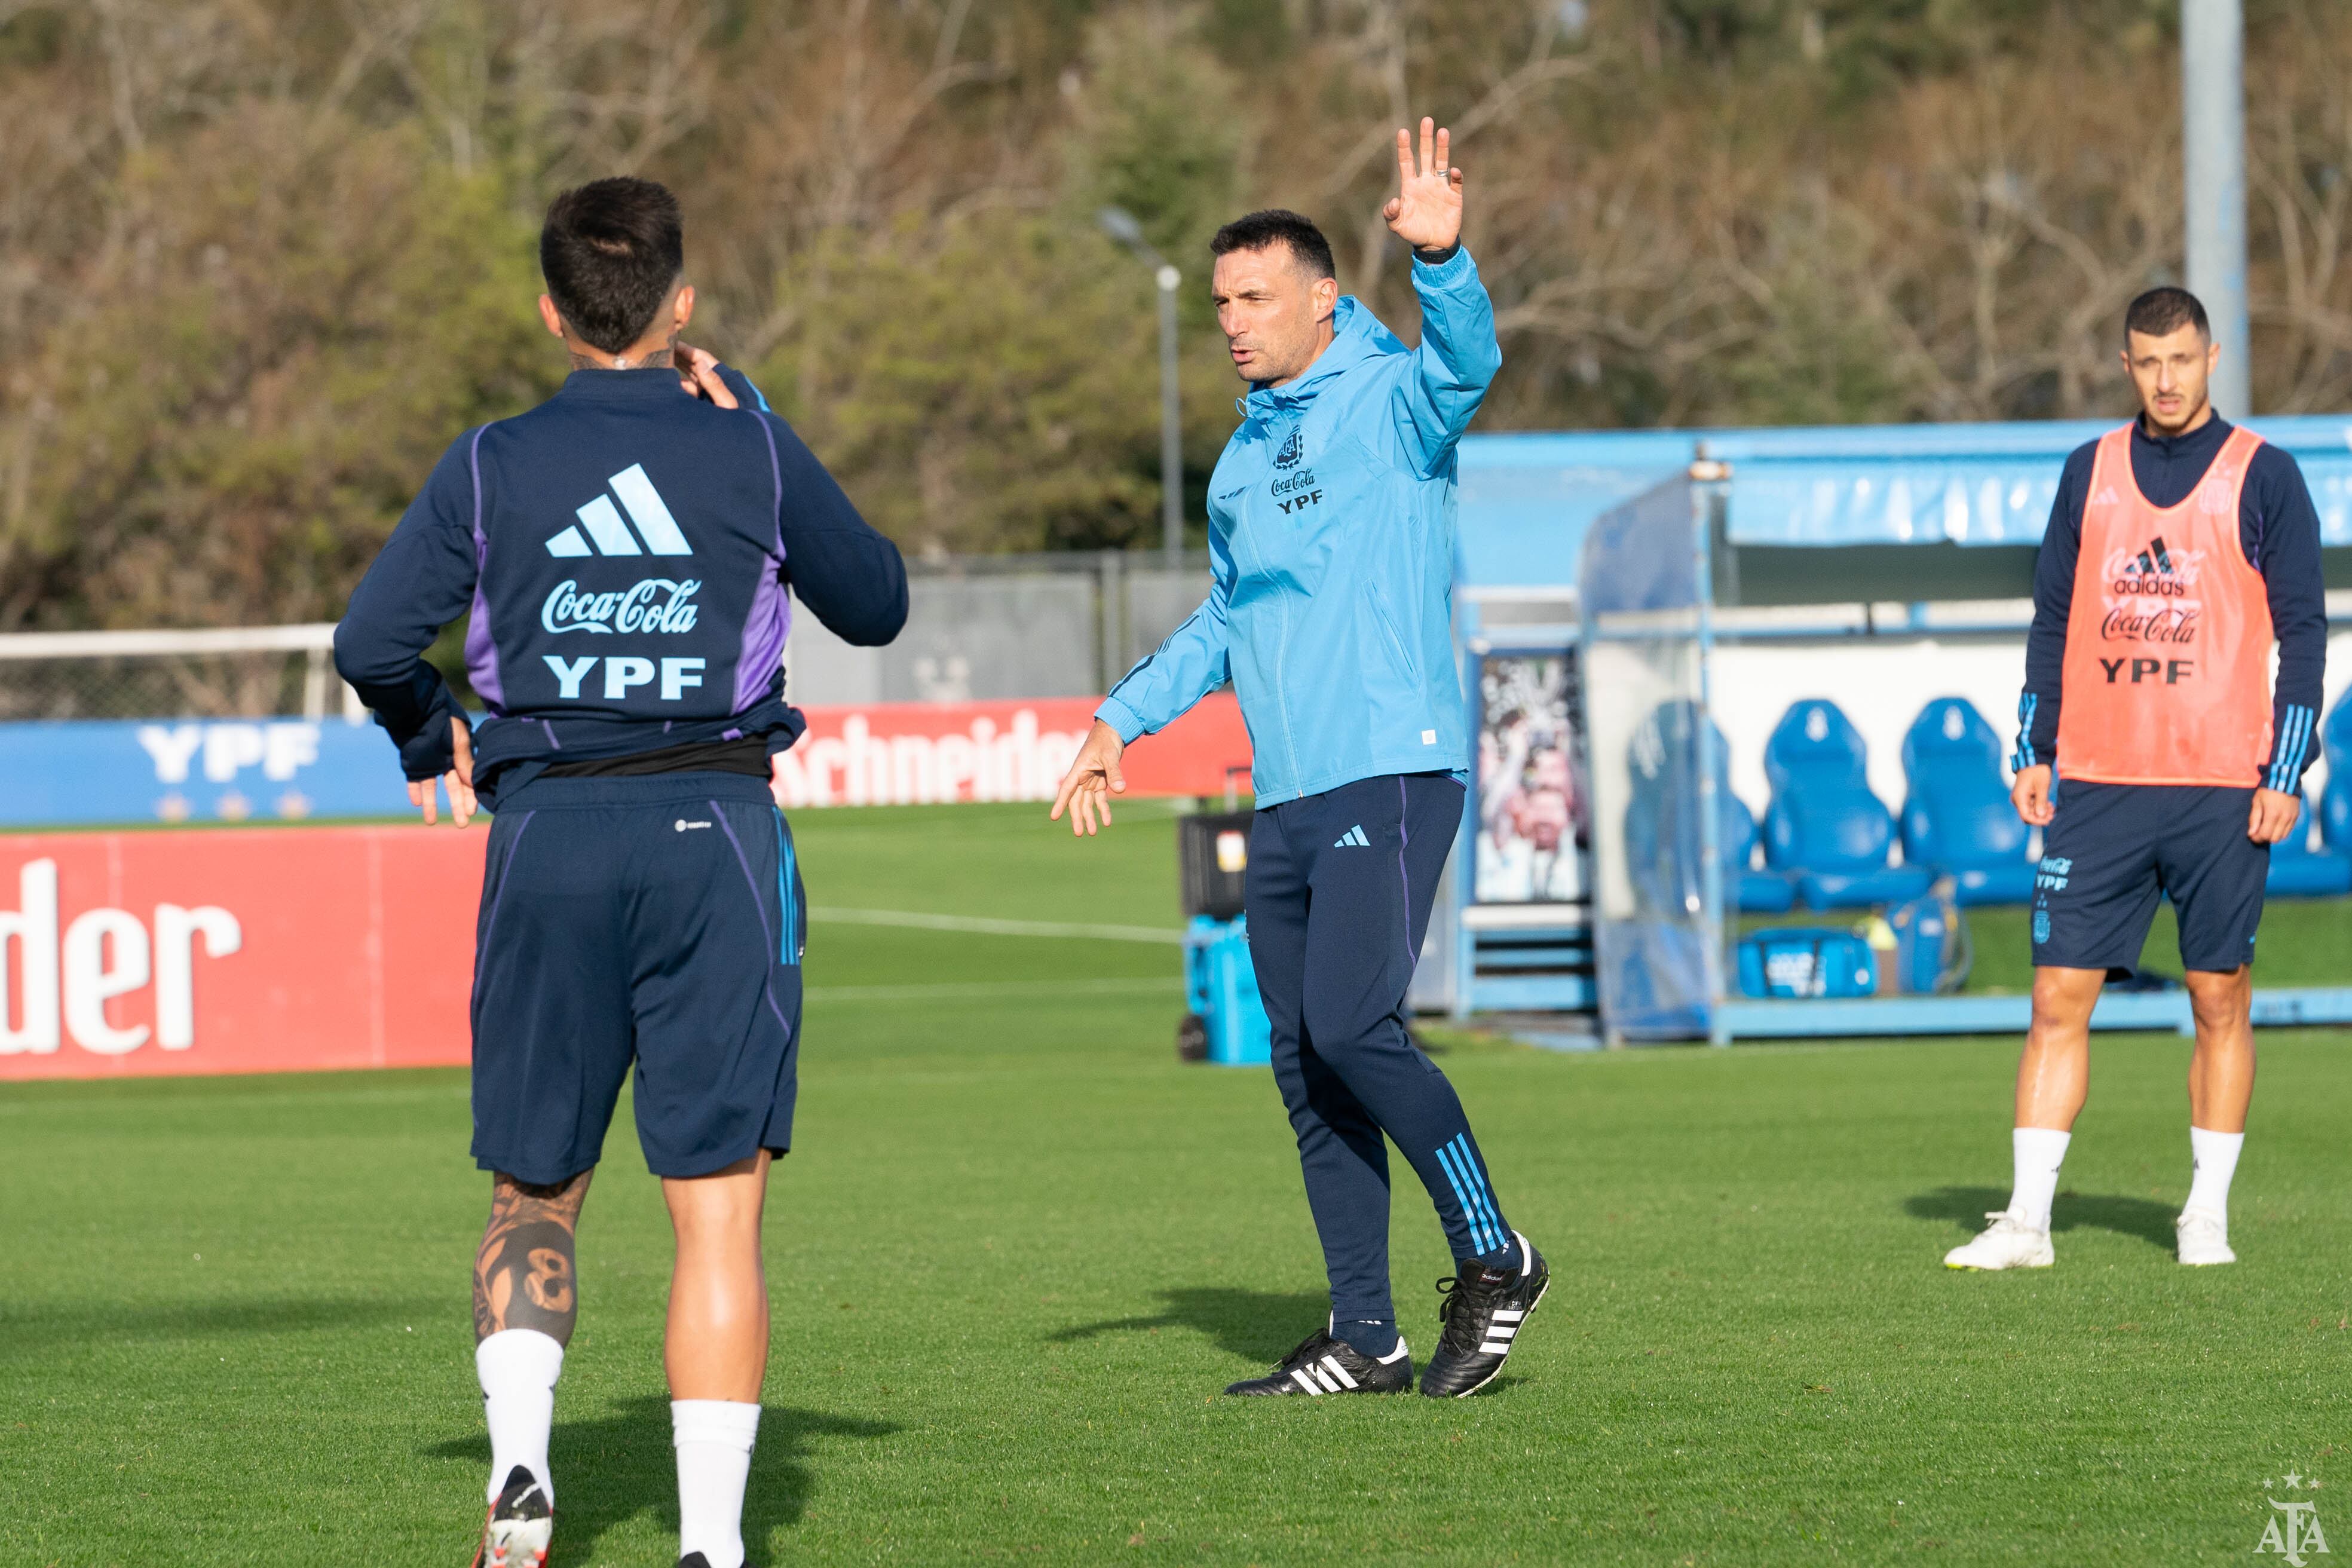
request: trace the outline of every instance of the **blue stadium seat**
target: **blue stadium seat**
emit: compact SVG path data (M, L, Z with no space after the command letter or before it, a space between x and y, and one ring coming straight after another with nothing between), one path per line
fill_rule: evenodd
M1716 786L1720 816L1718 833L1727 890L1732 892L1740 912L1782 913L1794 907L1797 891L1794 882L1784 874L1752 868L1758 831L1752 812L1728 787L1727 780L1718 777ZM1726 767L1727 749L1718 731L1717 754L1719 768Z
M1990 724L1966 699L1944 698L1928 702L1906 735L1901 754L1908 791L1900 817L1906 862L1953 877L1955 900L1962 905L2021 904L2031 899L2035 868L2026 857L2028 828L2012 805L2001 773L2002 743Z
M2328 766L2328 782L2319 808L2320 824L2326 846L2334 850L2352 855L2352 693L2346 694L2322 726L2322 742Z
M2309 898L2338 896L2352 890L2352 857L2335 847L2313 848L2311 843L2311 814L2306 802L2305 810L2288 837L2272 847L2265 891L2270 897Z
M1834 703L1806 699L1792 705L1768 741L1765 762L1773 794L1763 828L1767 866L1796 875L1803 900L1811 908L1824 910L1899 902L1924 893L1932 879L1926 868L1887 864L1895 830L1891 814L1867 787L1865 742Z
M1633 768L1634 789L1624 817L1629 871L1641 902L1658 912L1693 909L1699 893L1699 818L1696 802L1687 800L1683 782L1693 774L1688 754L1696 739L1696 705L1684 700L1661 703L1635 743ZM1778 913L1793 907L1796 889L1787 876L1751 868L1757 828L1752 814L1727 787L1727 748L1719 730L1710 725L1715 744L1718 846L1724 896L1742 911Z

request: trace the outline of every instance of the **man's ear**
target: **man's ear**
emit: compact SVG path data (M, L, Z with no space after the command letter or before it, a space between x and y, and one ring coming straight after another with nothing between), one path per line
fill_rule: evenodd
M1323 278L1316 279L1311 293L1318 321L1327 320L1335 313L1339 292L1336 278Z
M673 332L681 333L687 329L691 317L696 300L695 291L691 285L685 285L678 289L673 300Z
M549 332L562 340L566 336L564 323L550 295L542 293L538 299L538 308L541 319Z

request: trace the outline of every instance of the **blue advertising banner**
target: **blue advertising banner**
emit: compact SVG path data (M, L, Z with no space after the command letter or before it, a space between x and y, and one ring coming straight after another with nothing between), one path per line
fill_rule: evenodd
M277 820L401 816L410 810L396 752L381 727L334 720L73 721L0 723L0 826Z

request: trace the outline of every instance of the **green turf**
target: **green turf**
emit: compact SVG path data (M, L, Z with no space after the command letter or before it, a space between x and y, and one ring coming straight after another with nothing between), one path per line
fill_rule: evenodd
M2316 1474L2322 1524L2352 1532L2352 1205L2339 1152L2352 1102L2340 1036L2271 1035L2233 1216L2241 1267L2189 1273L2169 1260L2169 1221L2187 1184L2180 1041L2107 1037L2057 1211L2059 1267L2038 1276L1950 1275L1937 1259L2005 1197L2011 1042L1963 1041L1553 1056L1505 1048L1446 1053L1512 1218L1550 1253L1558 1282L1504 1382L1475 1400L1219 1401L1213 1390L1269 1363L1320 1317L1319 1266L1282 1115L1265 1073L1177 1065L1172 947L817 923L797 1147L777 1173L768 1237L776 1349L748 1515L756 1563L2166 1563L2245 1558L2270 1516L2263 1482ZM487 1189L468 1163L463 1075L426 1072L6 1089L0 1109L0 1564L463 1563L486 1464L465 1280ZM669 1565L675 1511L658 1347L667 1228L625 1121L582 1233L583 1313L558 1406L559 1564ZM1048 835L1029 808L803 813L798 834L818 905L1174 927L1171 835L1165 816L1137 810L1094 845ZM1402 1163L1395 1272L1409 1335L1429 1349L1443 1241Z

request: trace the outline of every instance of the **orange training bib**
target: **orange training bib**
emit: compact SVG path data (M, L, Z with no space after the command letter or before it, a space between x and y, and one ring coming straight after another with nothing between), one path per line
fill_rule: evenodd
M2242 427L2233 431L2194 490L2178 506L2159 509L2146 500L2132 472L2129 425L2099 441L2084 510L2063 662L2056 766L2061 777L2109 784L2257 785L2272 743L2270 661L2273 635L2263 579L2244 558L2239 526L2242 490L2260 437Z

